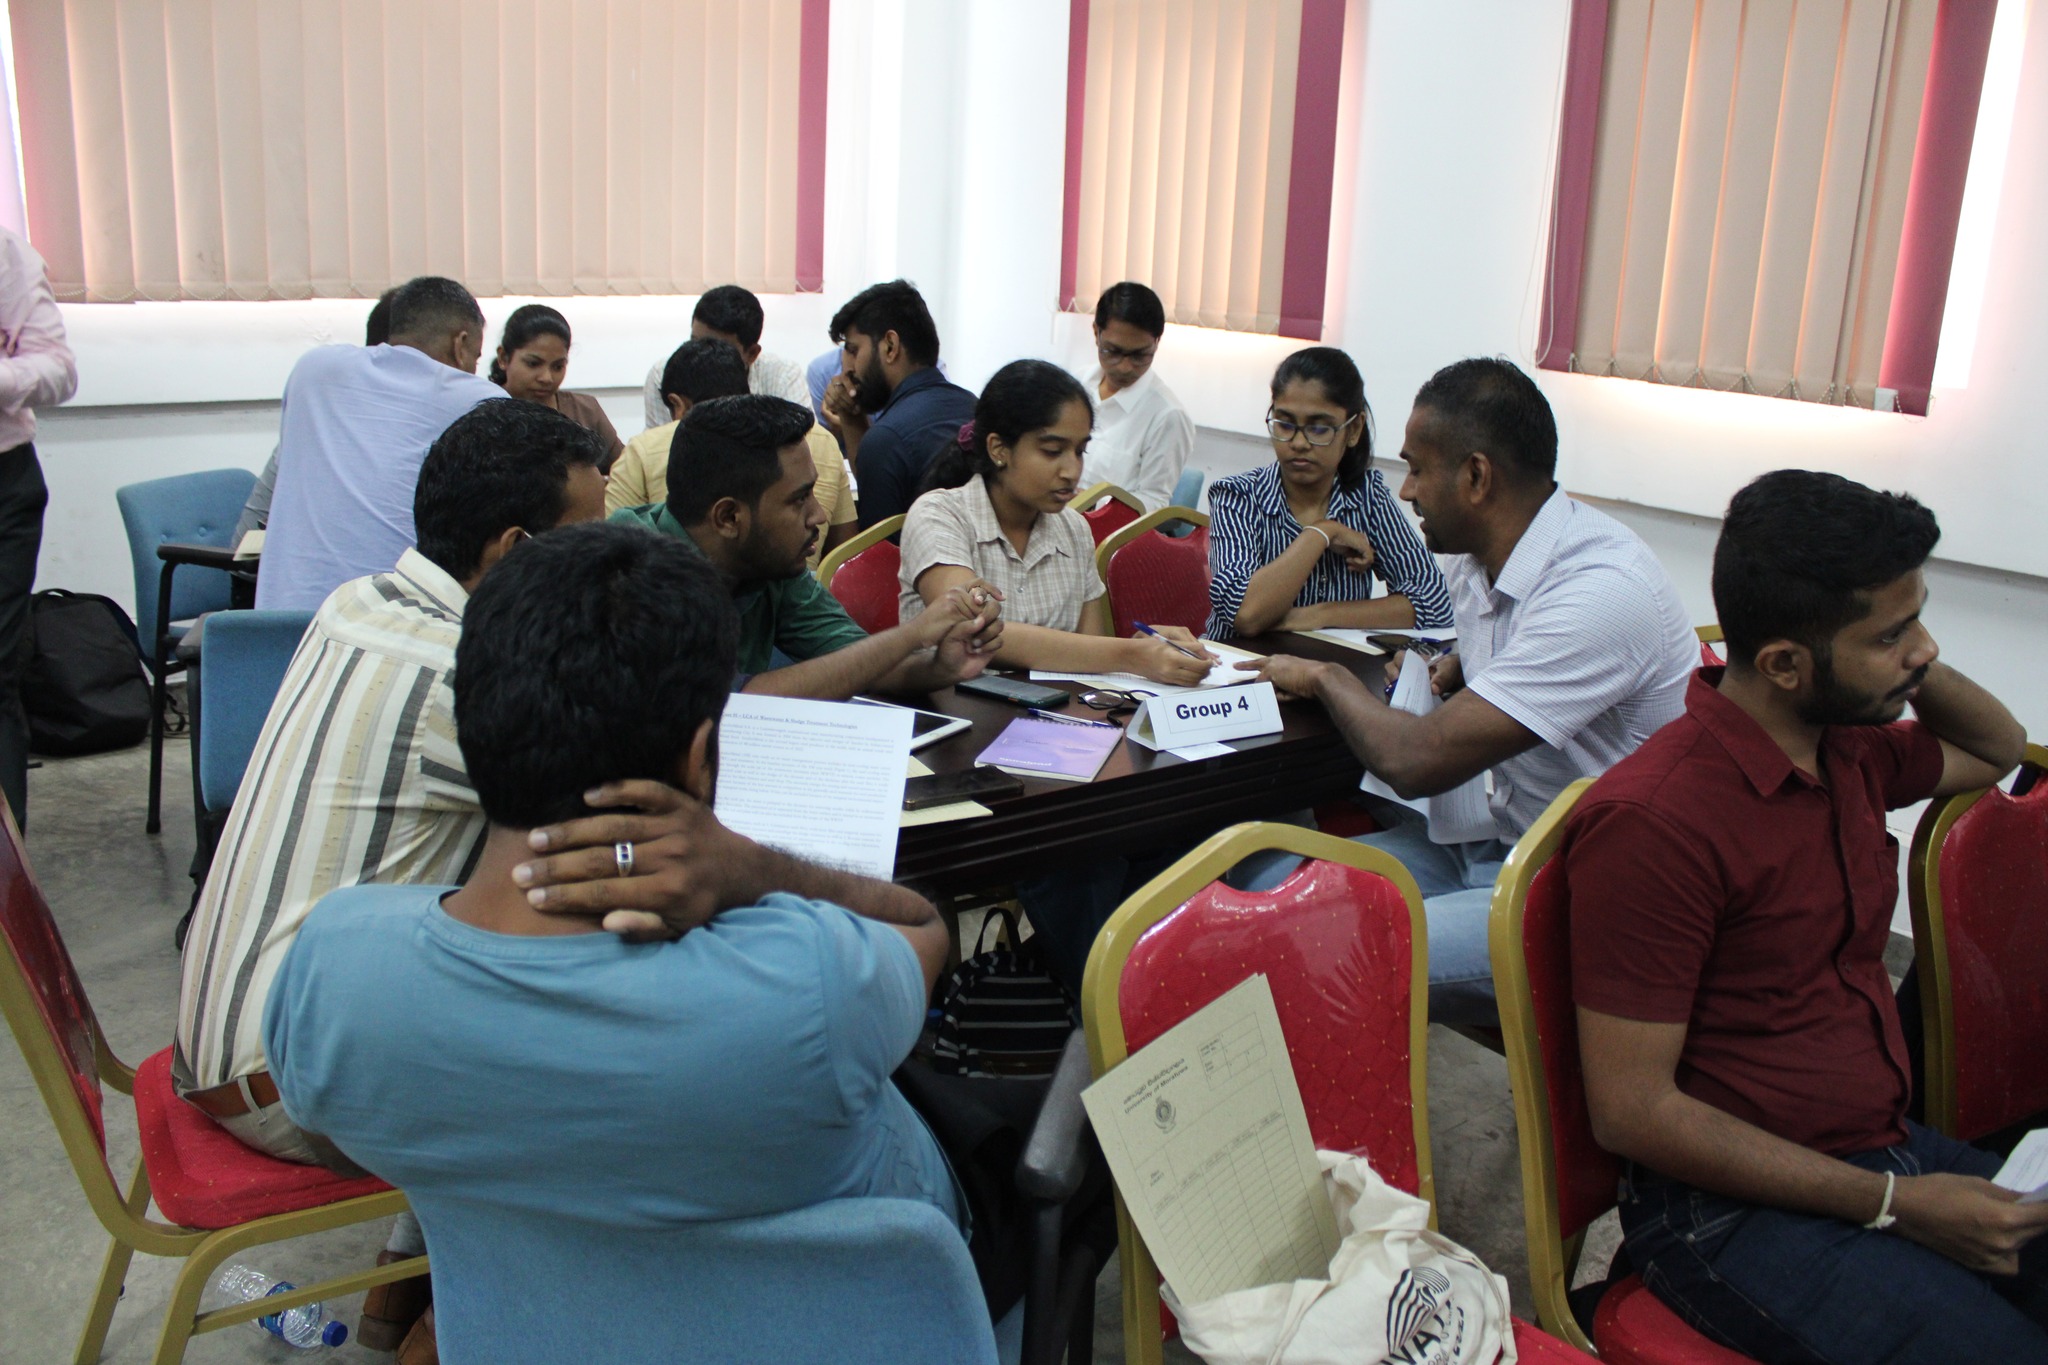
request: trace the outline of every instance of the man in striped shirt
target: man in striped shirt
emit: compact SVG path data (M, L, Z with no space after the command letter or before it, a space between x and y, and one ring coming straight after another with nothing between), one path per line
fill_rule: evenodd
M1488 948L1488 918L1494 881L1512 845L1571 781L1603 773L1684 709L1685 686L1698 660L1697 642L1675 588L1649 548L1628 527L1565 494L1555 481L1557 438L1554 417L1535 383L1506 360L1473 358L1440 369L1418 392L1400 453L1410 469L1400 495L1417 511L1426 547L1443 558L1458 641L1455 653L1438 659L1431 677L1445 704L1423 717L1396 710L1346 668L1278 655L1258 672L1286 693L1321 700L1366 768L1405 798L1437 795L1484 776L1495 836L1459 843L1433 843L1425 820L1406 807L1383 802L1382 831L1361 839L1395 854L1417 879L1428 917L1432 1020L1487 1025L1496 1020ZM1240 885L1271 885L1280 869L1270 862L1232 877Z
M310 909L327 892L362 883L452 883L467 877L487 830L457 744L449 680L467 596L495 564L522 542L559 524L600 520L604 509L603 451L591 433L549 409L522 400L485 401L455 421L432 446L422 466L413 508L418 540L391 571L343 583L318 610L279 690L226 824L186 942L172 1075L181 1094L249 1146L284 1159L353 1170L345 1155L302 1134L286 1117L267 1069L261 1030L267 989ZM393 1233L392 1258L424 1249L409 1215ZM368 1344L389 1350L403 1331L366 1320Z

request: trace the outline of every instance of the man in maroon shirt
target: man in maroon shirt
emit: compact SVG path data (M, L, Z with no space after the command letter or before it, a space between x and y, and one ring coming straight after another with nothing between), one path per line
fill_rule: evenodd
M1910 1073L1883 956L1897 893L1897 845L1884 828L1884 810L1996 782L2020 761L2025 733L1999 701L1943 663L1920 617L1926 594L1921 568L1939 535L1932 513L1907 496L1879 493L1834 475L1783 470L1754 481L1731 502L1714 561L1713 591L1731 662L1694 676L1685 713L1608 772L1574 811L1562 855L1572 911L1573 976L1589 1110L1598 1141L1630 1162L1621 1208L1625 1250L1654 1293L1707 1336L1764 1362L2048 1360L2048 1242L2020 1251L2048 1226L2048 1204L2023 1204L1988 1181L2000 1160L1906 1120Z

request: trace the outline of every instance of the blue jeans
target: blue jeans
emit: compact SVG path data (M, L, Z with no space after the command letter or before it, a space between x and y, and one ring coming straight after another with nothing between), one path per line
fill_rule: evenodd
M1982 1275L1892 1232L1869 1231L1851 1223L1729 1201L1634 1166L1623 1183L1620 1211L1626 1255L1656 1296L1703 1335L1768 1365L1852 1365L2048 1361L2048 1240L2037 1240L2022 1252L2018 1277ZM1859 1167L1906 1176L1942 1172L1991 1177L2001 1165L1999 1158L1909 1122L1904 1144L1845 1158Z
M1429 1021L1454 1025L1491 1025L1497 1023L1489 950L1489 920L1494 883L1510 848L1497 839L1442 846L1429 840L1426 817L1406 806L1386 800L1373 805L1381 830L1354 840L1389 852L1409 870L1423 896L1428 929ZM1302 861L1293 854L1272 853L1244 860L1228 877L1230 884L1245 890L1266 890L1279 884Z

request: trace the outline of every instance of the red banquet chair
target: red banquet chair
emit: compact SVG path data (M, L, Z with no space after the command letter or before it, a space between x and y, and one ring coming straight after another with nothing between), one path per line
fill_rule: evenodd
M1138 520L1144 511L1142 503L1133 495L1115 484L1105 482L1083 490L1074 499L1072 505L1088 521L1093 540L1099 546L1112 534Z
M884 519L846 541L825 556L817 569L818 582L830 591L862 629L872 634L895 628L900 622L899 594L900 548L890 538L902 530L906 517L899 515Z
M1695 633L1700 647L1700 662L1702 667L1717 667L1726 662L1722 652L1725 648L1724 634L1718 622L1695 627ZM1717 645L1722 646L1722 650L1716 650Z
M405 1196L375 1178L346 1179L324 1169L278 1160L246 1147L172 1091L168 1047L132 1070L113 1056L46 903L24 859L17 827L0 802L0 1003L93 1211L113 1238L75 1358L82 1365L98 1360L134 1252L186 1259L171 1296L153 1360L159 1365L181 1361L189 1338L314 1301L333 1299L427 1271L424 1255L201 1315L199 1300L216 1267L248 1248L394 1215L407 1208ZM103 1084L134 1098L142 1158L124 1194L107 1161ZM169 1223L146 1217L152 1198Z
M1099 541L1096 553L1098 571L1107 591L1114 635L1122 639L1133 635L1135 621L1184 627L1199 637L1208 620L1209 608L1208 516L1184 507L1166 507L1139 518ZM1162 526L1182 521L1196 528L1188 536L1176 538L1163 534Z
M1268 977L1315 1146L1365 1156L1387 1182L1430 1201L1435 1219L1426 1098L1426 930L1421 898L1411 874L1383 851L1290 825L1244 823L1213 836L1124 901L1097 938L1087 963L1082 1016L1096 1076L1254 974ZM1163 1321L1156 1266L1118 1197L1126 1361L1155 1365L1162 1360ZM1280 886L1259 894L1238 891L1217 880L1244 857L1273 848L1307 858ZM1515 1340L1524 1360L1587 1360L1578 1352L1517 1321Z
M1711 1342L1666 1307L1633 1275L1611 1286L1599 1303L1590 1341L1571 1311L1567 1296L1588 1225L1615 1206L1622 1161L1595 1143L1585 1099L1571 986L1568 908L1562 876L1553 865L1567 817L1592 780L1586 778L1567 787L1515 846L1497 880L1491 911L1490 951L1519 1135L1525 1217L1533 1295L1543 1329L1583 1350L1597 1350L1603 1360L1632 1365L1748 1365L1748 1358Z
M2039 967L2048 957L2048 771L2048 747L2028 744L2015 796L1994 788L1954 796L1928 805L1913 838L1908 885L1925 1039L1924 1117L1929 1125L1959 1140L1974 1141L2048 1109L2048 1071L2039 1062L2048 1051L2048 984Z

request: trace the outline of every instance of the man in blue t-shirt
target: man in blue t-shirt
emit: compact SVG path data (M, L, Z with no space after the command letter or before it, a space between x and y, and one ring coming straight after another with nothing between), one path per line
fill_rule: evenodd
M361 886L330 894L311 914L272 986L264 1021L267 1057L290 1119L407 1192L421 1218L435 1265L443 1338L522 1308L495 1301L488 1268L545 1241L553 1219L598 1222L642 1243L668 1225L780 1212L843 1196L923 1199L964 1225L966 1208L937 1142L888 1079L916 1041L949 934L931 904L894 884L809 865L731 833L712 816L717 726L734 668L736 617L714 569L682 545L622 525L559 529L508 558L479 587L466 608L453 685L458 740L490 833L463 887ZM535 830L589 813L585 798L617 813L616 847L567 856L604 861L660 915L615 911L602 922L536 910L522 884ZM616 1267L559 1287L563 1296L617 1294ZM679 851L659 844L686 843L695 874L686 898L665 878ZM634 840L649 848L636 878Z

